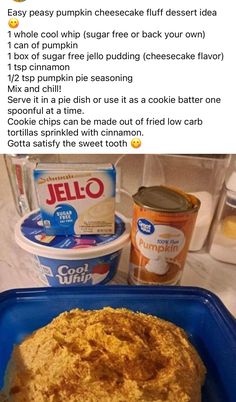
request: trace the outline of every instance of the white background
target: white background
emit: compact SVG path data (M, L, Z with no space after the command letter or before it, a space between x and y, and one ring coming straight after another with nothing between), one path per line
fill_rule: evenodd
M205 0L193 1L180 0L153 1L126 1L112 2L104 0L100 1L42 1L27 0L22 3L17 3L12 0L4 0L1 4L0 22L1 38L1 153L82 153L207 153L235 153L236 149L234 137L235 125L235 36L234 28L236 7L234 1ZM105 83L63 84L61 95L73 97L77 95L95 97L117 96L136 97L150 97L173 96L218 97L222 98L222 103L213 105L200 104L192 105L128 105L82 105L85 111L84 118L133 118L152 117L159 118L168 117L182 119L201 117L204 121L203 126L183 126L179 127L163 126L142 126L142 146L138 149L133 149L130 145L131 138L124 138L129 144L127 148L61 148L56 149L48 148L8 147L7 125L7 113L8 57L8 30L8 9L23 10L36 10L57 9L70 10L82 8L93 9L130 9L135 8L145 10L149 8L193 9L206 8L218 11L218 17L148 17L106 17L102 18L86 17L79 18L19 17L20 25L15 31L38 31L75 30L81 32L85 29L92 31L108 31L117 30L130 32L137 31L206 31L206 39L192 40L188 39L180 40L135 39L131 41L122 39L80 40L81 48L75 52L97 51L102 52L111 52L128 51L133 53L142 52L149 49L158 53L167 52L189 52L224 53L224 62L203 61L181 62L154 61L149 63L145 62L73 62L69 74L81 72L88 75L95 74L132 74L134 78L133 84L121 83ZM135 126L125 126L125 129L139 129ZM32 53L33 49L19 52ZM14 96L30 96L23 93ZM14 129L24 128L26 126L19 126Z

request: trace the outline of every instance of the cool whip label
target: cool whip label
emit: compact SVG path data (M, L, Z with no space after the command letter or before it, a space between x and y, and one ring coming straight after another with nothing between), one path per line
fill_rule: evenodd
M114 234L114 228L115 202L116 172L112 164L94 165L89 164L85 165L76 164L68 165L44 164L39 164L34 172L34 177L39 204L41 211L44 228L47 235L95 234Z
M114 275L116 271L120 256L120 251L101 257L78 261L74 260L59 260L36 256L37 270L40 275L40 278L47 284L51 286L68 286L106 284Z
M71 285L77 283L83 283L85 284L91 280L92 276L93 275L89 272L89 268L88 264L83 264L85 265L76 268L72 268L67 265L62 265L58 267L58 274L57 272L56 277L58 280L60 285Z

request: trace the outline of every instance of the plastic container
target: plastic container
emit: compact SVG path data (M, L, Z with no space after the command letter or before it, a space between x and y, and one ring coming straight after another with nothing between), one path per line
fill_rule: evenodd
M235 264L236 260L236 171L233 171L225 184L224 190L218 207L216 216L212 230L210 249L210 255L218 260L230 263Z
M30 203L27 192L28 188L30 184L29 169L32 165L30 162L29 156L24 154L20 155L14 154L16 155L4 155L4 158L8 174L12 192L16 208L18 213L22 216L30 211Z
M198 251L203 247L207 238L210 227L219 198L225 177L226 171L230 161L230 155L196 155L146 155L143 174L143 185L148 186L159 185L159 184L177 187L188 193L195 195L201 202L201 206L199 210L189 249L191 251Z
M33 171L39 161L43 162L58 162L60 157L59 155L42 155L33 154L29 155L23 154L8 154L3 156L8 174L16 209L19 215L22 216L27 213L37 208L38 208L37 195L36 197L33 175Z
M128 244L130 235L130 224L124 221L121 215L116 215L115 224L115 235L91 235L57 236L45 236L40 211L35 211L22 218L16 226L15 233L16 242L22 248L35 256L36 267L40 278L44 283L50 286L74 286L104 284L110 281L116 273L123 247Z
M191 342L195 345L207 368L207 375L202 394L202 402L235 402L236 388L236 323L228 311L216 296L205 290L197 288L179 287L152 287L102 286L90 287L77 288L73 287L12 290L0 294L0 389L3 384L4 373L14 345L22 341L24 337L41 327L49 323L52 319L63 311L78 307L84 309L98 309L105 306L118 307L125 307L135 311L139 311L152 314L171 321L185 329L189 335Z

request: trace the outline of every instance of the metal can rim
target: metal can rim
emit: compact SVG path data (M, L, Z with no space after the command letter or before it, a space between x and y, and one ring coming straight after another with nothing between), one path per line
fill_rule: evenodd
M132 196L133 200L137 205L152 211L161 212L169 214L171 214L192 213L198 211L200 207L201 203L199 199L195 196L191 194L185 192L177 188L171 186L167 186L162 185L158 186L153 186L147 187L143 186L139 188L137 192ZM137 199L139 192L143 190L144 189L153 189L155 188L160 188L165 189L171 193L171 192L177 194L183 199L187 200L189 203L189 207L183 208L179 210L180 209L161 208L163 207L153 206L149 205Z

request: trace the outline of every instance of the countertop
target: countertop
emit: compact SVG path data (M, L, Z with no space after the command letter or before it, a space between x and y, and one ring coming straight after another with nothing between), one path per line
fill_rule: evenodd
M38 279L34 266L33 257L19 248L16 244L14 238L14 227L19 217L16 211L13 201L7 176L4 168L2 155L0 158L0 167L1 171L0 180L0 190L1 195L0 204L0 223L1 227L0 254L0 292L12 288L33 287L43 286L42 282ZM215 260L205 251L188 253L183 275L181 285L202 287L215 293L222 301L234 316L236 316L236 265L224 263ZM115 278L112 282L114 284L127 284L127 278L129 251L126 247L122 256L118 272Z

